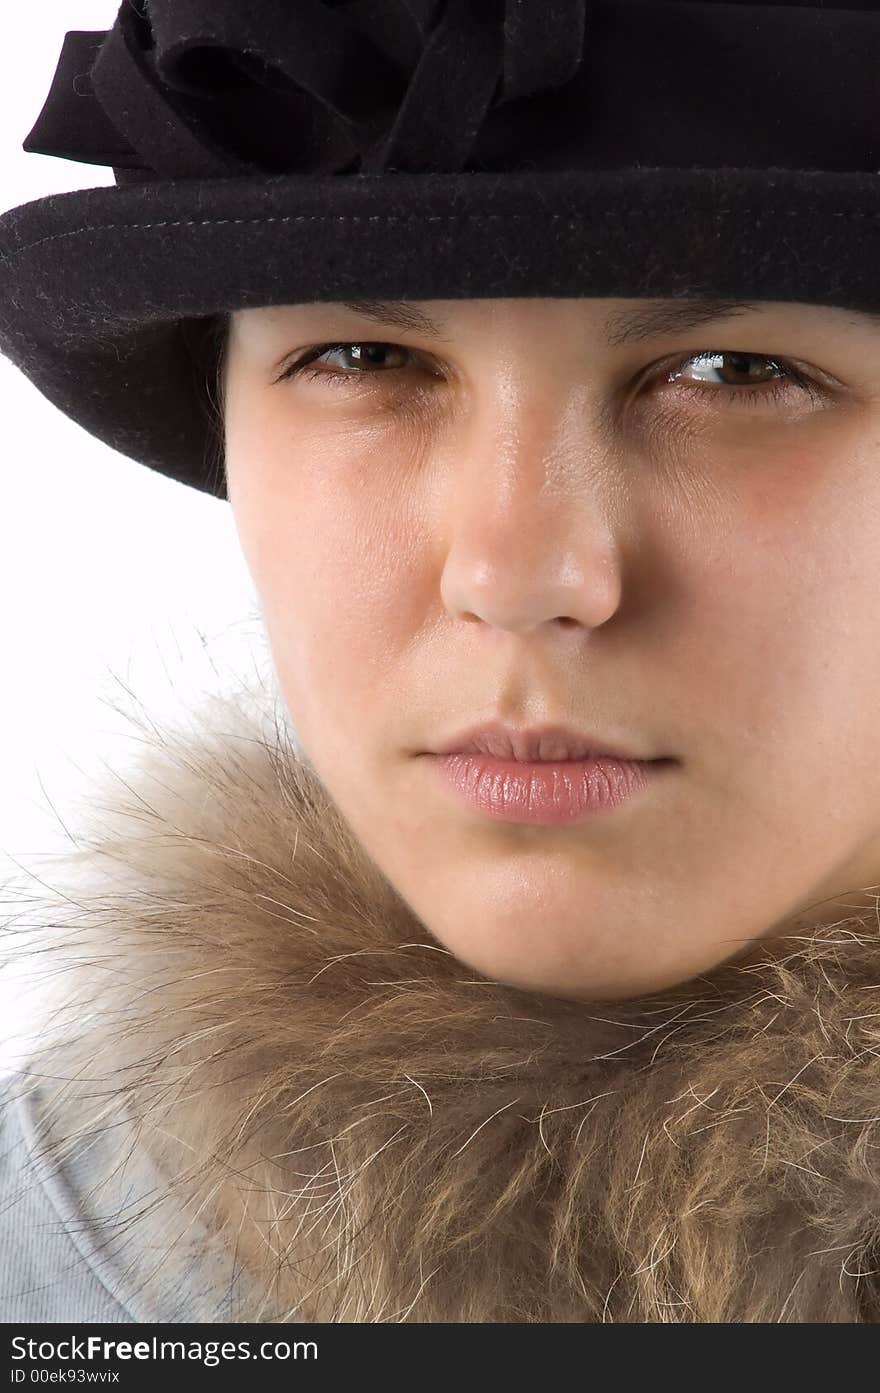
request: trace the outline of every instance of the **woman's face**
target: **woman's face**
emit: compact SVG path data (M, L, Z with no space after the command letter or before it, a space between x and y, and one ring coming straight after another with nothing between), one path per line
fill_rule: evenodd
M229 499L246 560L258 592L280 688L305 755L367 853L438 942L487 978L570 997L627 997L677 984L733 958L749 960L762 940L842 917L841 905L872 906L880 859L880 320L838 308L770 302L676 328L667 313L682 302L602 299L495 299L409 302L385 307L314 303L245 310L232 316L225 407ZM602 743L674 761L618 806L563 824L497 820L451 792L430 753L455 734L492 719L520 728L566 722ZM283 368L312 355L298 375L281 378ZM649 310L655 324L623 329Z

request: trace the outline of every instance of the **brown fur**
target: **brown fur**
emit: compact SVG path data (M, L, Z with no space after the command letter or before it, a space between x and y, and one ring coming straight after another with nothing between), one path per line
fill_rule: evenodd
M8 951L32 954L55 987L54 1011L32 1068L76 1117L67 1145L123 1105L143 1124L141 1134L187 1214L201 1212L255 1272L261 1298L244 1317L341 1321L836 1322L880 1320L880 930L875 910L832 922L745 966L730 964L674 989L622 1002L572 1002L488 982L438 945L361 848L282 723L263 727L236 697L205 701L197 735L135 716L145 748L130 772L103 783L72 851L39 876L30 915L21 908L6 923Z

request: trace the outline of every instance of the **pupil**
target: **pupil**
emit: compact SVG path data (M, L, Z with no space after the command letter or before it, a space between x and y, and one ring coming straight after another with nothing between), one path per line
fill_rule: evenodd
M753 360L753 355L732 353L726 355L732 363L735 372L748 376L749 374L745 365Z

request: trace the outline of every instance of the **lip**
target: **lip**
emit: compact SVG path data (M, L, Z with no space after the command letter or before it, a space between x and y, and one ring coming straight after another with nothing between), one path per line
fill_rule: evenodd
M518 729L498 720L469 728L452 737L430 753L439 755L458 754L482 754L496 759L526 763L541 763L607 759L644 762L654 758L641 752L605 742L600 738L564 725L554 724Z
M446 791L481 813L499 821L553 825L576 822L613 810L635 794L648 789L662 772L678 762L672 759L622 760L610 756L596 759L533 762L499 759L479 753L430 754L430 763L436 768Z

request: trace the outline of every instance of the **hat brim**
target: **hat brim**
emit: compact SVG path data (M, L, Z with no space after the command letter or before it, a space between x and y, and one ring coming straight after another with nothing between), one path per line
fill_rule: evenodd
M88 189L40 198L0 215L0 348L51 402L91 434L131 459L219 498L227 498L221 439L212 398L216 316L251 306L356 298L447 299L513 297L724 297L806 302L872 310L880 309L880 173L639 167L631 169L306 176L160 181Z

